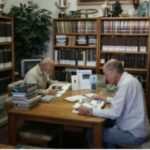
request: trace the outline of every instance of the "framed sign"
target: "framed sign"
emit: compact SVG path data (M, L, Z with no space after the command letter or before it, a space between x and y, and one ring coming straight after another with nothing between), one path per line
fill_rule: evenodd
M109 4L113 3L117 0L77 0L77 4L80 5L93 5L102 4L107 1ZM128 4L132 3L132 0L119 0L120 3L124 3Z

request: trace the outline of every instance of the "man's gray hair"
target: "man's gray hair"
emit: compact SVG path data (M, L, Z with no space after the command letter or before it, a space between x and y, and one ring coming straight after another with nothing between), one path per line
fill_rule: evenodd
M50 64L54 65L54 62L51 58L47 57L48 58L44 58L39 64L40 67L45 66Z
M115 70L119 73L123 73L124 72L124 68L122 62L116 59L110 59L109 62L108 60L104 66L104 68L106 68L108 70Z

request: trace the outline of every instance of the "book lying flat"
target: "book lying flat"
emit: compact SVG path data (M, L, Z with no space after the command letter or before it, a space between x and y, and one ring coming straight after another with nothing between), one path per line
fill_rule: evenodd
M24 104L28 105L35 102L40 100L41 96L39 95L36 96L30 99L26 100L21 100L12 98L11 102L15 104Z
M37 84L33 83L22 83L17 85L13 87L12 87L11 91L14 92L30 92L37 89Z
M52 101L55 96L51 95L47 95L43 96L40 100L40 101L44 102L48 102L47 103L51 101Z
M38 95L37 91L36 91L32 92L32 93L28 95L24 95L18 94L20 95L16 94L12 94L12 99L17 100L29 100L33 98Z

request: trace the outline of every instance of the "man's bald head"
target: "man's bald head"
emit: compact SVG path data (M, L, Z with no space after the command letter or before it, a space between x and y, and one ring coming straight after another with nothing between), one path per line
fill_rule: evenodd
M41 66L50 65L55 65L54 61L50 58L48 57L45 58L41 61L39 65Z
M49 74L54 72L55 64L55 63L51 58L47 57L43 59L39 64L40 67L42 72L48 73Z

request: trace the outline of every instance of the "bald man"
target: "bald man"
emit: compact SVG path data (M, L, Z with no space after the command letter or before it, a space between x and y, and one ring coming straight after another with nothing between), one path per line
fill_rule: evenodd
M54 61L50 58L44 58L41 62L29 70L25 76L24 81L27 83L36 83L38 86L39 92L38 90L39 94L46 95L55 95L57 91L55 89L47 88L51 83L53 83L55 82L51 80L51 78L53 75L55 69L55 65Z

